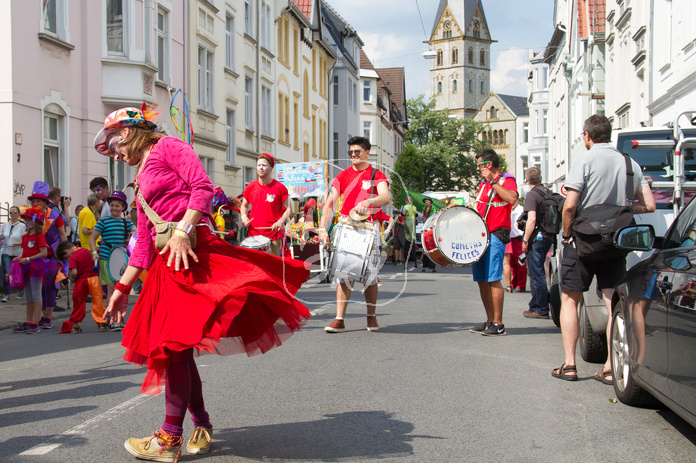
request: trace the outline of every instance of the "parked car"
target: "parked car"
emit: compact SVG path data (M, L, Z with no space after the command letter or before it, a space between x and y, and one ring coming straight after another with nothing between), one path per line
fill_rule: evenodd
M615 237L615 244L624 249L636 251L654 251L648 258L631 267L617 285L612 300L611 361L615 393L621 402L631 405L647 405L657 399L691 424L696 427L696 245L696 201L691 201L677 217L663 238L655 236L653 225L632 225L621 230Z
M681 156L675 156L674 151L679 143L696 137L696 128L689 123L683 125L684 119L680 113L673 125L677 129L666 127L653 127L617 130L612 133L613 142L618 150L627 154L640 165L644 176L650 183L657 207L657 211L650 214L635 215L636 224L649 224L654 227L657 236L664 236L680 208L696 195L696 155L692 144L681 145ZM600 291L596 287L596 281L594 278L590 289L584 293L578 307L579 326L580 330L579 351L585 362L605 363L607 354L607 344L606 330L609 316ZM549 287L551 316L556 325L560 327L561 288L559 284L560 251L550 262L548 267L547 282ZM627 257L627 268L648 257L649 252L632 252ZM675 175L675 172L683 172L683 175Z

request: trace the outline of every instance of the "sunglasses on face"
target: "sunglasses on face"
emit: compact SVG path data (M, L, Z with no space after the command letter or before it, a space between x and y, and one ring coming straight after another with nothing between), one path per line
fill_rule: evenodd
M483 161L476 164L477 168L478 167L488 163L489 162L491 161Z
M11 211L8 213L13 214L19 214L19 212L17 211Z
M359 157L359 155L364 151L362 150L349 150L348 152L348 156L351 157Z

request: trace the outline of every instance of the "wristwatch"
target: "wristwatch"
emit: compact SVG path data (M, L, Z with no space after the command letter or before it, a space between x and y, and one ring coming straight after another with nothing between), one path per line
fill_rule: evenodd
M528 244L528 240L523 239L522 241L524 244Z
M491 187L496 184L498 183L498 179L496 178L494 178L490 183Z

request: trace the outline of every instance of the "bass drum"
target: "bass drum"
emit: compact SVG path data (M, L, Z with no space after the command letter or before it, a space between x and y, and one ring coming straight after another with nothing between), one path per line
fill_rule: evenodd
M442 267L453 267L473 263L479 260L489 246L489 232L484 220L477 212L467 207L455 205L457 206L450 206L435 213L425 222L422 232L422 240L424 251L431 260Z
M108 271L112 280L118 282L128 266L129 256L125 247L120 246L116 246L111 248L107 263L108 263Z

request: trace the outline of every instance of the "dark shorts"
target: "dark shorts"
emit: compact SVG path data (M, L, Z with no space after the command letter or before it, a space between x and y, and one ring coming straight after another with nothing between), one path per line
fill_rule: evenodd
M561 261L560 283L562 291L584 292L588 290L594 276L597 276L597 289L613 288L620 279L626 272L626 261L625 257L597 262L581 262L578 258L577 252L573 242L567 244L563 244L563 255Z

